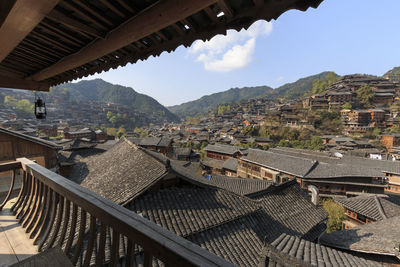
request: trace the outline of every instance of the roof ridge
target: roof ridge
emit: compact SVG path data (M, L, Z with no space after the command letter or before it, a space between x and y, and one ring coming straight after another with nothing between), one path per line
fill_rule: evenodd
M384 218L382 219L387 219L387 217L385 213L382 205L379 198L376 196L374 196L375 201L379 212L382 217Z

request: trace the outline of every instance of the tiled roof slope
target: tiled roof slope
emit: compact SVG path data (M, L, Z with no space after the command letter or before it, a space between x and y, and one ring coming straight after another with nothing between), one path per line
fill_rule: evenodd
M150 192L135 199L127 206L152 221L178 234L238 266L256 266L265 241L270 243L283 233L314 239L326 229L320 227L327 214L312 205L297 188L292 191L292 187L298 187L297 183L292 181L281 186L277 186L272 190L267 189L264 197L268 200L267 194L283 195L279 198L271 197L270 201L281 201L281 205L272 205L268 201L257 200L249 202L249 198L236 195L223 190L218 190L211 188L176 188L164 189L154 192ZM301 215L293 211L300 208ZM308 234L313 231L313 236ZM287 209L293 206L295 209ZM284 215L286 209L288 215Z
M314 227L318 227L320 223L327 219L328 215L322 207L316 206L308 200L308 197L300 187L295 180L293 180L278 186L272 186L267 190L254 195L252 198L260 201L266 213L270 215L274 220L278 221L288 228L292 230L293 234L302 236L312 231ZM309 239L313 239L317 236L310 236Z
M225 154L230 155L232 155L237 152L245 153L246 149L229 145L217 144L210 144L205 147L204 149L205 151L216 152Z
M240 196L224 190L198 188L196 187L172 187L145 194L143 196L133 200L128 206L129 209L134 211L142 216L179 235L184 237L194 233L200 232L246 215L255 211L261 207L256 202L248 198Z
M238 163L237 159L233 158L230 158L228 159L224 162L222 167L225 169L233 171L235 171L236 173L237 169Z
M377 263L369 261L359 257L334 249L305 240L298 237L288 235L284 233L269 245L267 244L263 251L259 267L271 267L280 266L284 267L301 266L313 266L317 267L321 266L344 267L351 267L356 266L358 267L377 266Z
M118 204L122 204L131 199L145 190L151 185L160 179L166 173L166 169L164 165L146 153L136 146L122 140L108 151L98 156L90 157L85 162L87 171L82 174L86 175L82 181L81 185Z
M248 216L245 216L202 232L191 235L186 238L205 249L229 261L238 266L256 266L259 260L259 256L262 250L264 240L266 235L279 235L284 229L277 223L272 220L262 220L263 217L267 216L264 212L258 211Z
M364 196L362 195L357 197L345 198L339 198L334 201L340 204L345 208L377 221L389 218L400 215L400 206L395 204L388 200L383 197L379 197L375 195L368 195Z
M209 181L209 183L219 188L222 188L240 195L247 196L254 193L268 189L273 183L272 181L261 180L255 179L250 179L238 178L216 175L212 175Z
M316 163L316 161L304 158L297 157L275 153L269 151L265 151L257 149L249 149L247 156L242 157L243 160L259 164L266 167L271 168L275 170L284 171L291 174L296 176L303 177L309 172Z
M396 252L395 249L399 247L400 227L400 216L396 216L388 219L366 224L347 230L337 231L329 234L325 234L321 237L320 242L325 245L338 248L345 249L367 253L387 255L391 255L394 256Z
M400 162L395 162L387 160L377 160L345 155L343 158L332 157L322 152L307 151L305 150L279 147L270 149L269 151L283 155L298 157L317 161L320 163L326 163L334 165L329 169L338 174L343 174L350 173L353 175L374 176L383 177L383 172L386 171L400 174ZM320 175L315 172L321 172L322 175L326 175L329 171L325 167L325 171L323 167L328 165L322 165L320 170L314 170L315 174L311 173L308 175L310 179Z
M164 147L168 147L172 140L172 139L160 137L148 137L144 138L129 138L129 140L133 143L137 145L144 146L151 146Z

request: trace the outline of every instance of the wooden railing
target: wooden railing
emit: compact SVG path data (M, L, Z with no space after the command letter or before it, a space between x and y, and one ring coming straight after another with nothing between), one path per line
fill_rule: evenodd
M94 265L99 266L135 266L140 265L149 266L161 262L168 266L232 266L232 264L215 255L151 222L135 213L106 199L75 183L25 158L21 158L14 162L0 165L0 171L22 169L23 173L22 186L17 200L11 209L28 235L38 247L39 252L59 245L65 254L69 257L73 265L82 266Z

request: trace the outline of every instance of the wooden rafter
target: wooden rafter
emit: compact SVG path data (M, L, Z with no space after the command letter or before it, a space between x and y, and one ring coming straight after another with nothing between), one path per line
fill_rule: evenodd
M226 2L225 0L219 0L218 3L219 7L221 8L224 13L226 17L231 18L235 15L234 14L232 10Z
M6 76L0 76L0 87L5 88L23 89L28 90L45 91L49 91L50 85L49 83L44 82L28 81L23 79L13 78L8 77L10 76L4 77Z
M108 34L105 40L101 39L89 44L78 52L64 58L55 64L29 77L30 79L38 81L44 80L71 69L75 68L121 48L143 38L191 15L216 2L216 0L170 0L168 1L162 0L141 12Z
M87 33L93 36L100 38L105 38L106 33L104 31L100 31L94 28L80 22L74 19L69 17L63 13L55 9L51 11L47 17L47 18L52 19L51 20L64 25L68 27L78 31Z
M44 17L56 6L59 0L16 0L10 11L8 13L0 28L0 36L7 36L7 39L1 40L0 53L0 61L1 63L13 49L23 40ZM1 0L5 2L9 0Z

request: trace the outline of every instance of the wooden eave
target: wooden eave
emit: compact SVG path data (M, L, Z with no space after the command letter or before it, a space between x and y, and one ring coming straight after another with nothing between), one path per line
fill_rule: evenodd
M3 0L0 6L0 40L0 87L47 91L50 86L56 85L138 61L146 59L150 56L159 56L163 51L171 52L181 45L188 47L196 40L208 40L218 34L226 34L227 29L245 30L254 22L261 19L269 21L277 18L289 9L307 10L310 6L316 8L323 0L169 0L140 0L136 1L118 0L79 0ZM223 11L223 16L216 17ZM20 25L15 24L19 21Z

